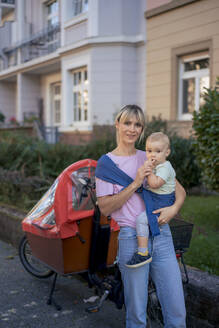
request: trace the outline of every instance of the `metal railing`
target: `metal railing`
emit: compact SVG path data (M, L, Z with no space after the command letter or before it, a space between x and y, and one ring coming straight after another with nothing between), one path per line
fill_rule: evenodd
M4 4L15 5L15 0L0 0L0 5L1 3Z
M44 132L43 130L44 139L47 143L52 144L54 144L58 142L59 140L59 136L58 127L46 126L43 127Z
M31 60L53 52L60 47L60 23L55 25L44 29L24 40L10 47L2 49L3 54L8 59L4 67L14 66L18 64L17 61L10 63L9 59L17 56L19 50L21 54L21 63L27 62Z
M38 121L39 120L36 120L32 123L34 123L34 128L36 132L39 139L42 140L43 140L50 144L54 144L58 142L59 140L59 134L58 127L52 126L46 126Z

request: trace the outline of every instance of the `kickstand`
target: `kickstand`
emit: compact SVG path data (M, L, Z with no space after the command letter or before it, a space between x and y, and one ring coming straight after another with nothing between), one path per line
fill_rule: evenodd
M47 303L48 305L52 305L53 304L55 306L56 310L60 311L62 309L60 305L57 304L53 297L53 295L55 288L57 277L57 275L59 274L55 273L52 285L49 296L49 300L48 298Z
M86 311L90 313L97 312L99 311L104 301L108 296L109 294L109 290L105 290L103 294L98 303L94 305L87 308Z

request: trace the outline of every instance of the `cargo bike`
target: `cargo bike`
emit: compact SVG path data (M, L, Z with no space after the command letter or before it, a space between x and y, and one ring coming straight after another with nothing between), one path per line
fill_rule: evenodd
M105 299L109 299L115 302L117 308L122 308L124 302L121 278L116 262L117 248L117 239L119 231L119 227L112 217L105 217L101 214L96 201L95 190L95 170L97 162L91 159L84 159L69 166L60 174L51 187L27 215L22 222L22 228L25 234L19 245L19 256L22 264L29 273L38 278L46 278L54 276L47 303L55 306L58 311L61 307L54 299L54 293L57 277L59 275L81 274L88 282L89 288L94 286L100 297L98 303L88 308L88 312L95 312L100 309ZM188 276L183 257L184 252L188 249L192 233L193 225L182 220L173 219L170 224L177 258L182 262L186 278L184 282L188 282ZM153 320L163 320L152 279L149 283L148 308L148 316Z

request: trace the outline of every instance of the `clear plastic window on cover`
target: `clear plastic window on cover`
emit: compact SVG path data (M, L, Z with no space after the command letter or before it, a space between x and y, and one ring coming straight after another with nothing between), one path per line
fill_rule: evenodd
M93 209L94 206L92 200L96 201L95 188L95 168L93 167L83 167L72 173L71 177L72 181L72 205L74 210L89 210ZM87 179L90 179L89 183L87 183Z
M29 219L33 220L40 217L46 213L53 204L54 202L55 194L58 183L58 179L56 179L56 180L50 188L46 193L39 201L29 213L28 216ZM52 223L47 223L50 224Z
M38 227L43 230L47 230L54 229L52 228L56 225L55 218L55 213L54 209L46 215L43 219L41 222L41 220L37 222L32 222L32 224Z

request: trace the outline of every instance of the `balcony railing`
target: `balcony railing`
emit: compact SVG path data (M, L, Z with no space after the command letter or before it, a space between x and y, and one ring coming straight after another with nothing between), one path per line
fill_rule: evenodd
M58 127L50 126L46 126L42 123L39 123L38 119L33 122L34 124L34 128L37 133L37 135L40 140L44 140L46 143L53 144L57 143L59 140L59 132Z
M11 66L14 66L18 64L17 59L16 61L18 52L20 52L20 63L24 63L36 58L46 55L55 51L60 47L60 24L58 24L45 29L33 35L27 39L13 46L2 49L3 56L2 57L4 60L4 68L7 68ZM5 64L5 57L7 62Z
M15 0L0 0L0 3L4 4L15 5Z

